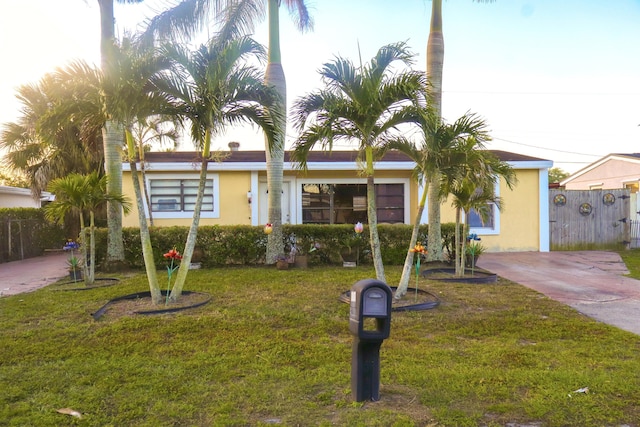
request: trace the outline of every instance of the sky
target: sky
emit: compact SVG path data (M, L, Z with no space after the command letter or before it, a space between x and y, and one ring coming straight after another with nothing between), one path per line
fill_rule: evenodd
M487 148L513 152L555 161L553 165L572 173L607 154L640 152L640 0L498 0L492 3L482 3L469 0L443 0L445 55L443 78L443 118L450 123L467 112L476 113L487 121L492 139ZM313 31L301 33L295 29L287 11L281 10L281 45L283 66L286 74L289 106L297 98L321 87L318 69L337 55L357 63L368 62L382 45L404 40L415 54L414 70L425 70L431 4L430 0L306 0L315 22ZM43 75L78 58L99 65L99 12L96 0L0 0L0 90L0 124L16 120L20 112L20 103L15 97L17 86L36 83ZM116 32L121 35L142 25L146 19L170 4L171 0L148 0L138 5L116 5ZM229 141L239 141L241 150L264 150L264 140L256 130L234 128L213 143L216 148L226 149ZM264 22L256 27L254 37L263 44L267 44L267 28ZM295 131L288 129L287 148L295 141ZM192 150L189 139L185 138L181 150ZM204 33L195 43L207 40ZM355 147L344 145L335 149L347 149Z

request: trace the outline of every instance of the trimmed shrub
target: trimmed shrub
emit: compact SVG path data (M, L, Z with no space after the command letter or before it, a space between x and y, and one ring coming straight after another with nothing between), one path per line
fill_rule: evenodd
M309 255L309 265L329 265L342 263L341 250L348 246L358 252L358 263L371 263L371 252L369 242L369 230L366 225L361 235L357 237L352 224L330 225L295 225L285 224L282 228L286 254ZM264 263L267 239L262 226L251 226L245 225L223 226L214 225L199 227L196 246L202 254L201 261L203 267L212 267L236 265L258 265ZM400 224L394 225L379 225L379 231L383 261L386 265L403 265L406 256L413 226ZM166 264L163 254L174 247L183 254L189 227L175 227L152 227L150 231L155 263L157 268L163 268ZM123 235L125 254L125 259L131 268L140 269L144 267L139 231L139 228L123 228ZM445 259L450 258L454 239L455 224L442 224L443 247ZM106 229L97 229L96 234L96 258L102 260L106 255ZM428 225L420 225L419 243L426 245L428 236Z

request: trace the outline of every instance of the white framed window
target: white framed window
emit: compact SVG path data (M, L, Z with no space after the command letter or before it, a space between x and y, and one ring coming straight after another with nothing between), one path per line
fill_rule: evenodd
M350 224L358 222L367 223L367 203L366 180L358 179L319 179L317 180L299 180L297 184L297 194L300 201L298 223L303 224ZM409 223L409 180L397 179L376 179L375 184L378 223Z
M150 203L150 208L155 218L191 218L194 212L199 182L199 174L165 174L154 176L148 176L148 188ZM201 213L201 218L219 218L219 180L217 174L208 174L206 182Z
M476 210L472 209L468 214L469 232L480 235L496 235L500 233L500 212L495 203L487 203L489 212L487 219L483 222L481 215ZM500 193L499 180L497 180L494 189L494 195L498 198Z

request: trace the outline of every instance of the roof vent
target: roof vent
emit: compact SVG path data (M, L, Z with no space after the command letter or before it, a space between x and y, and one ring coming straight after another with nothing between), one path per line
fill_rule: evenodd
M229 141L228 146L231 152L232 151L238 151L239 149L240 143L238 142L230 142Z

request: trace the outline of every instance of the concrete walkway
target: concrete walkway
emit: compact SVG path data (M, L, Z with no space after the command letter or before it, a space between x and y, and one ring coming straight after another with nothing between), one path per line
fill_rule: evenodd
M0 263L0 296L8 296L26 292L30 292L55 282L61 278L68 276L67 264L67 260L70 254L62 252L58 252L49 254L43 256L5 263Z
M478 266L497 274L502 277L533 289L555 300L566 304L580 312L597 320L640 335L640 281L622 276L628 272L619 255L615 252L597 251L576 251L574 252L552 252L546 253L532 252L486 253L479 258Z

